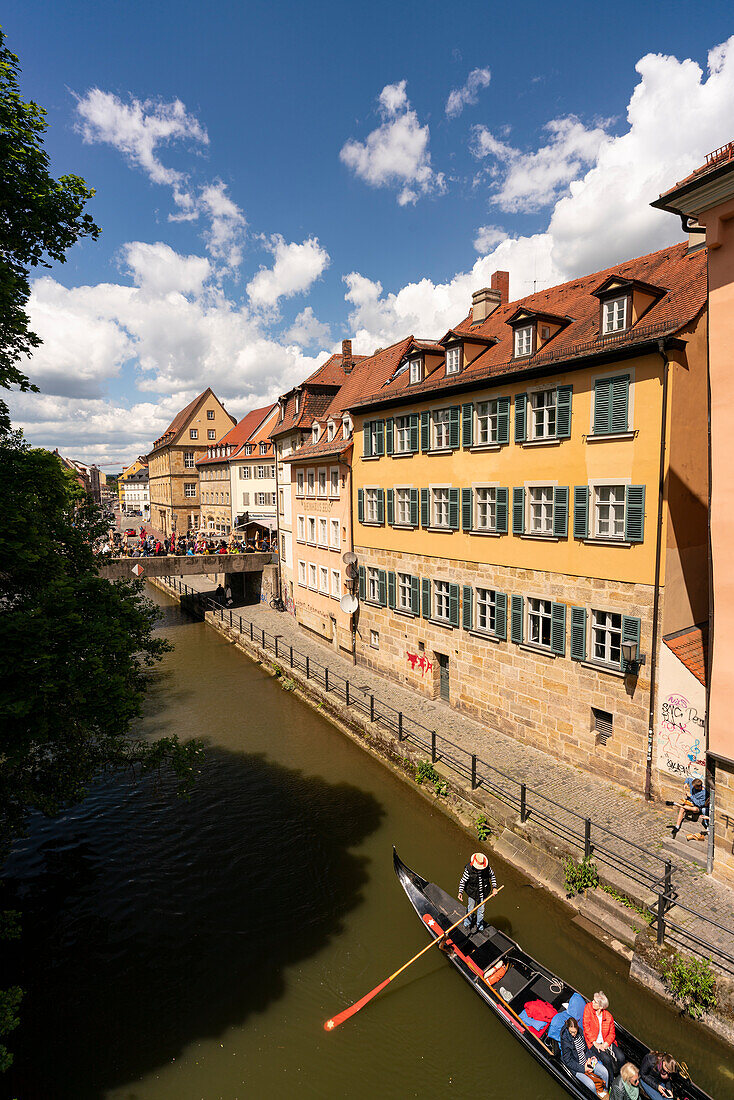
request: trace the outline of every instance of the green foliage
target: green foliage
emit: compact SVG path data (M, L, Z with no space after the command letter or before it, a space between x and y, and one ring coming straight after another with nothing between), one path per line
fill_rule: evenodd
M586 889L595 889L599 884L599 878L598 869L593 860L585 858L578 863L570 857L565 857L563 861L564 877L564 883L569 897L581 893Z
M654 916L652 912L645 907L638 904L625 894L619 892L612 887L606 884L600 883L600 887L604 892L627 908L641 916L648 925L652 923Z
M23 101L20 95L18 58L5 46L5 37L0 29L0 387L16 386L23 390L35 389L18 366L20 359L33 351L42 341L30 330L27 306L30 293L29 275L33 267L50 265L48 261L64 262L66 253L77 240L85 236L97 237L100 229L83 209L94 193L79 176L65 175L56 181L49 173L49 158L43 147L43 137L46 131L46 112L37 104ZM0 401L0 427L9 428L7 405Z
M415 766L415 779L417 784L421 785L425 782L430 783L438 796L445 797L448 792L448 786L446 782L436 770L430 762L422 760Z
M19 1024L18 1010L24 992L17 985L4 990L0 990L0 1036L5 1036L14 1030ZM13 1055L4 1044L0 1042L0 1073L5 1072L13 1062Z
M686 1014L696 1019L701 1017L705 1011L714 1009L717 1004L716 982L709 958L684 957L677 951L671 958L664 961L661 968L662 976L668 990Z
M480 840L484 841L488 840L491 835L491 825L486 816L487 815L480 815L476 823L477 833Z

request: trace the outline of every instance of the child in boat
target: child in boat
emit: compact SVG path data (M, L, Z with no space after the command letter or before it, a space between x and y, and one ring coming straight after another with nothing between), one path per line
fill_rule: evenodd
M610 1092L611 1100L639 1100L641 1094L640 1090L641 1086L639 1069L633 1063L629 1062L623 1065L619 1075L614 1081Z
M578 1080L583 1083L602 1100L608 1098L607 1086L610 1078L605 1067L597 1058L594 1052L587 1047L582 1030L574 1017L569 1017L562 1029L560 1045L562 1062Z
M677 1071L677 1063L669 1054L657 1051L651 1051L643 1058L640 1069L640 1084L646 1095L656 1100L661 1096L669 1100L673 1097L672 1082L672 1075Z

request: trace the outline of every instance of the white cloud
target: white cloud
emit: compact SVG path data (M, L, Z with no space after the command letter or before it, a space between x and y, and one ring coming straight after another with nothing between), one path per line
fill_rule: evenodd
M446 103L445 112L447 117L454 118L461 114L465 106L475 105L478 101L478 92L489 85L491 78L491 74L489 68L476 68L470 72L465 84L460 88L451 90Z
M478 228L473 244L475 250L481 254L485 254L493 250L499 243L508 238L509 234L505 230L498 226L494 225L485 225Z
M419 197L433 192L442 193L446 188L444 175L433 171L428 147L430 134L428 125L421 126L416 112L411 106L406 94L406 80L385 86L378 98L379 112L384 122L369 134L363 143L353 140L346 142L340 153L340 159L360 178L373 187L393 187L399 189L398 202L401 206L416 202Z
M163 241L152 244L141 242L131 242L123 246L122 255L125 269L132 277L135 284L157 296L174 292L182 294L199 294L212 273L212 268L208 258L194 255L184 256L177 253Z
M477 158L492 157L502 165L499 173L503 178L490 200L506 212L530 212L553 203L584 168L596 160L599 150L607 135L601 125L588 130L574 115L552 120L544 126L550 135L550 143L527 155L496 138L485 126L474 127L472 151Z
M294 321L285 334L285 338L289 341L305 347L317 345L321 347L326 347L330 339L330 326L319 321L315 315L311 306L308 306L296 316Z
M246 220L240 209L226 193L226 186L221 180L202 188L200 196L200 206L210 218L211 222L210 230L206 237L211 255L217 259L223 260L230 269L238 267L242 259L241 243L246 225Z
M281 297L289 297L306 291L319 278L330 262L329 254L321 246L317 238L310 238L299 244L294 242L286 243L282 236L276 235L272 238L269 246L275 258L273 266L269 268L262 267L247 285L247 293L253 305L265 307L275 306Z

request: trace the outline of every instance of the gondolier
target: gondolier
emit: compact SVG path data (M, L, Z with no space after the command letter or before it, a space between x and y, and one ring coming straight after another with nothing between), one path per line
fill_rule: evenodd
M463 897L465 890L467 895L467 915L478 902L483 902L490 898L496 889L496 878L486 856L482 853L474 853L465 867L459 883L458 892L458 899L463 902ZM478 931L483 931L484 904L479 909L464 921L464 928L470 931L474 925Z

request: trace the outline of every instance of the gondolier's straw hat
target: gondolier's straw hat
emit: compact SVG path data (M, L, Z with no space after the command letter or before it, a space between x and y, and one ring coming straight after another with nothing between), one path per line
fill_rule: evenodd
M471 857L471 866L476 869L481 870L485 869L488 864L488 858L482 853L474 853Z

